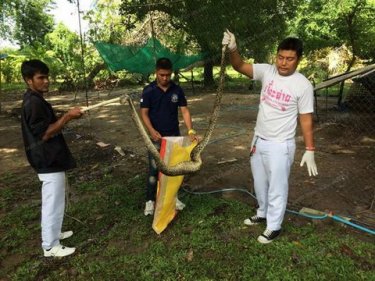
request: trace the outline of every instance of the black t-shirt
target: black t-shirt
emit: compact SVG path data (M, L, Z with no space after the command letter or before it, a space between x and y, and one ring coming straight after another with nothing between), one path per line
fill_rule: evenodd
M171 81L169 87L166 92L158 87L156 81L154 81L144 88L140 105L141 108L149 108L149 116L152 126L163 136L179 136L180 134L179 130L178 111L178 107L187 106L187 102L182 88Z
M65 171L74 168L76 164L61 132L46 141L41 140L43 136L50 124L55 123L57 119L51 105L39 94L28 89L24 95L22 106L21 120L22 132L27 159L32 167L39 173L51 173Z

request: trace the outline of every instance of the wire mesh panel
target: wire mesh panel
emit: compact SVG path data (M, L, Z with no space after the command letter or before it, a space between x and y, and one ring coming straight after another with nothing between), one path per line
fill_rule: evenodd
M319 121L316 127L316 132L317 144L322 152L321 159L326 162L321 164L327 168L322 172L333 175L330 186L326 189L331 189L334 193L339 194L338 199L333 199L335 195L332 195L331 202L334 203L334 200L348 200L353 207L344 212L367 224L370 228L374 228L375 222L374 204L375 196L375 182L373 178L375 171L375 167L374 163L375 157L375 93L374 89L375 77L375 70L369 72L356 77L351 80L345 82L348 89L340 104L337 103L338 99L331 88L320 91L318 99L318 117ZM331 170L335 171L333 174Z

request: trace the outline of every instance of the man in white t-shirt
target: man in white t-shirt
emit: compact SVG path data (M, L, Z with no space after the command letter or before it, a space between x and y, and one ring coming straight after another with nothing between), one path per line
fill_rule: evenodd
M306 163L309 176L318 174L314 158L313 121L313 88L310 82L296 70L301 58L303 50L302 41L296 38L286 38L278 45L275 65L265 64L250 64L243 61L237 49L235 36L227 30L224 34L222 44L227 46L231 63L234 69L252 79L261 81L262 85L259 108L255 130L251 148L250 161L254 182L254 186L258 204L257 214L243 221L247 225L253 225L263 222L267 224L265 231L258 237L258 241L264 244L272 242L281 232L281 226L286 209L288 193L288 179L295 152L295 135L298 116L303 134L306 150L302 158L301 166Z

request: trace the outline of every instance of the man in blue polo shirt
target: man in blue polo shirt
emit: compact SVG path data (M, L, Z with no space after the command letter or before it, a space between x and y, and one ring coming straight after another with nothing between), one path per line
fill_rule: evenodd
M180 108L184 122L187 128L189 136L192 140L196 139L196 132L192 128L192 124L190 112L187 106L187 102L182 88L171 81L171 76L173 67L171 61L167 58L159 58L156 63L156 80L144 88L140 103L142 119L146 127L155 146L160 150L160 144L162 137L169 136L180 136L178 113L178 108ZM154 159L149 152L149 171L147 184L146 203L144 212L145 216L154 214L154 204L156 196L156 192L158 177L158 170ZM181 210L186 206L182 202L177 199L176 205L176 209Z

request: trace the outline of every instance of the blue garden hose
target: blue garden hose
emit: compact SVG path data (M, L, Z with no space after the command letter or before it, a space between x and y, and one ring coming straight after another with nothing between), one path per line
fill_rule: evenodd
M351 222L336 215L329 215L332 219L340 222L351 226L360 230L364 231L373 235L375 235L375 231L364 227L357 224Z
M329 217L336 221L346 224L370 234L375 235L375 231L373 230L351 222L339 216L335 215L328 214L320 215L313 215L302 213L295 211L287 209L286 210L287 212L304 217L312 219L317 219L321 220L325 219ZM196 195L215 194L213 193L229 192L236 191L245 193L249 195L256 200L256 196L247 190L246 189L236 188L229 188L210 191L200 192L190 191L185 188L181 188L184 192Z

